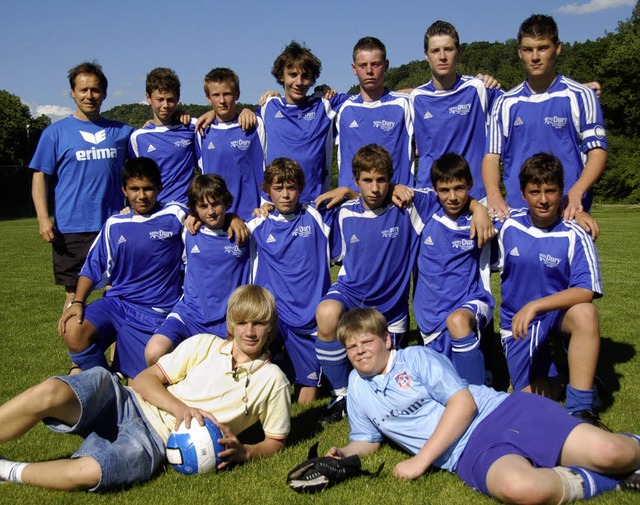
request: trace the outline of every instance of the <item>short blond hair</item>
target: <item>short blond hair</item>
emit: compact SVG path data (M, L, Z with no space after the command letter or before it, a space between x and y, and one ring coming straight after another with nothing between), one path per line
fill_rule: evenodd
M227 306L226 324L227 326L227 338L232 339L234 335L235 325L245 322L258 322L266 325L267 345L273 340L277 333L278 329L278 319L275 300L272 294L266 289L260 286L252 284L248 284L236 288L229 298Z
M384 316L377 310L373 308L356 308L346 312L341 318L337 330L337 335L338 339L343 346L346 345L346 341L357 334L370 333L384 339L388 331L388 325Z

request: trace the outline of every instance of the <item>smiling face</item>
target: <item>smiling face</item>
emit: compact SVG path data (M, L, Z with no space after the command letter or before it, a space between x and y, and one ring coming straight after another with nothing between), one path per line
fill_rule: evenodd
M384 91L384 78L389 65L388 60L385 60L381 50L361 50L356 53L352 67L353 73L357 76L359 83L361 92L366 100L378 100Z
M263 349L268 342L268 331L266 323L258 321L242 321L235 324L233 335L234 350L233 356L238 364L259 358L263 354Z
M290 104L302 104L307 98L307 93L309 89L314 83L314 79L310 72L308 72L297 66L290 66L285 68L284 73L281 80L284 88L285 100Z
M227 209L223 203L219 200L201 199L196 205L196 209L198 217L203 224L208 228L213 229L220 229L224 226L226 211Z
M214 112L218 120L224 122L228 122L234 119L236 112L236 103L240 96L233 86L225 82L211 82L207 84L208 90L207 99L212 106Z
M529 208L531 220L534 226L541 228L547 228L554 224L559 218L560 201L562 197L562 191L558 184L554 183L548 183L536 184L529 182L521 193Z
M75 115L78 119L92 121L99 119L102 102L106 97L106 93L101 87L98 76L93 74L81 73L77 75L73 89L71 90L71 94L76 104L77 109Z
M386 367L388 362L392 343L389 335L387 332L383 338L370 332L358 332L347 338L345 342L345 346L348 358L354 368L361 376L370 377L384 373Z
M171 91L165 91L153 90L151 94L146 94L146 99L152 110L154 116L153 120L156 125L166 125L170 124L178 104L178 98L175 92Z
M429 38L428 47L425 52L425 56L431 70L433 80L437 87L441 85L447 89L455 82L457 67L460 57L461 51L460 47L456 45L455 39L449 35L434 35Z
M518 48L518 54L523 63L529 81L541 81L550 84L557 74L556 63L557 58L561 52L561 42L554 43L549 37L523 37Z
M156 206L157 202L157 197L159 190L152 181L145 177L141 178L135 177L131 177L126 181L126 185L121 189L132 207L135 214L143 215L152 212Z
M471 187L465 180L456 178L446 182L441 181L436 183L434 188L438 196L440 202L447 216L452 219L456 219L466 210L466 206L469 199L469 191Z

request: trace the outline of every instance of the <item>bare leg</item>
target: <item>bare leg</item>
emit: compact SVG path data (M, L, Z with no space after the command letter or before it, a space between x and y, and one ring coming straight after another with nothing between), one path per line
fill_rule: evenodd
M67 384L57 379L48 379L40 384L29 389L0 406L0 442L6 442L20 437L45 417L52 417L60 420L69 425L77 424L80 414L80 405L74 392Z
M298 403L305 405L310 403L316 400L318 396L318 388L311 386L299 386L298 391L297 399Z
M563 496L563 487L562 480L556 472L549 468L535 468L522 456L511 454L500 458L491 465L487 473L486 483L491 496L504 503L535 504L558 504Z
M102 476L100 466L93 458L87 457L80 457L82 458L50 461L28 464L22 472L22 481L27 484L59 490L76 490L89 489L95 487L99 482Z
M582 303L572 307L566 312L561 325L561 331L570 335L568 352L569 382L575 389L588 390L592 389L599 354L600 342L599 319L596 307L591 303Z

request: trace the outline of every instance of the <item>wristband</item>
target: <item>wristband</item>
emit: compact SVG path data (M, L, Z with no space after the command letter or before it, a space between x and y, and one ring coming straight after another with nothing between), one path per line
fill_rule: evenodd
M72 300L74 301L70 302L70 305L75 304L81 304L83 308L85 307L85 303L81 301L77 300Z

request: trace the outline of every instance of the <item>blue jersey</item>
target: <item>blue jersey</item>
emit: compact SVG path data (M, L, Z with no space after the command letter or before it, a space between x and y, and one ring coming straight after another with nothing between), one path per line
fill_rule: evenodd
M537 228L531 222L528 210L511 213L511 218L495 225L499 230L498 241L502 266L501 281L502 301L500 313L501 328L511 328L511 319L528 302L574 287L584 288L593 291L597 298L602 295L602 284L598 256L592 239L575 221L565 222L561 219L548 229ZM534 321L545 316L542 312Z
M226 229L210 229L202 225L194 236L185 231L183 236L186 267L184 278L183 296L173 309L172 312L184 317L192 319L205 326L218 326L211 333L222 336L226 335L226 312L228 298L237 287L249 283L250 274L249 255L249 246L246 244L242 246L229 242Z
M406 94L386 90L379 100L365 101L361 94L349 98L339 109L336 121L337 137L336 142L338 146L337 156L339 175L338 186L347 186L359 193L358 188L354 181L352 170L352 161L355 154L360 147L370 144L376 144L382 146L390 153L393 160L393 173L392 182L410 186L414 185L413 171L414 163L412 139L413 135L413 123L410 104Z
M266 218L255 218L248 225L252 233L252 260L253 282L266 288L275 296L279 317L291 328L304 331L315 331L315 308L330 285L330 253L329 244L331 211L318 210L303 203L295 213L289 214L272 213Z
M450 90L437 90L431 81L413 90L410 96L414 117L415 140L419 158L416 187L431 187L430 171L434 161L443 155L452 152L464 156L470 167L474 184L469 194L480 200L486 196L482 178L482 161L484 153L487 131L487 120L494 99L503 92L486 89L483 80L471 77L458 75L455 83Z
M484 302L490 307L494 308L494 300L490 290L490 246L479 249L475 240L469 239L471 215L466 212L455 221L446 216L443 209L439 209L426 224L422 232L417 263L418 274L414 279L414 292L413 309L419 329L426 333L441 331L446 328L446 318L465 301L478 300Z
M407 209L400 209L390 203L374 210L365 209L360 199L344 203L337 213L332 240L332 257L334 261L342 261L342 266L338 275L337 290L349 297L360 302L363 306L374 307L387 316L400 308L403 313L408 314L408 299L409 283L418 248L420 235L427 220L440 205L433 190L416 190L413 202Z
M266 133L266 161L267 165L276 158L282 157L291 158L298 162L305 174L305 187L300 197L301 202L308 203L328 189L331 166L331 157L333 141L333 122L338 108L349 95L337 94L331 99L311 98L302 105L288 104L284 98L272 97L256 112L264 121Z
M162 189L158 196L158 201L163 202L177 201L186 205L188 200L188 187L193 177L196 162L195 155L195 120L188 126L180 124L155 126L154 122L143 128L134 131L129 141L129 153L131 157L147 157L152 159L159 165L161 173Z
M127 214L113 216L107 220L92 246L85 263L79 275L89 278L98 289L109 283L112 287L105 292L105 297L116 297L139 306L148 307L157 312L168 312L178 300L181 293L181 282L180 275L183 246L182 239L182 228L187 212L182 205L175 203L160 207L149 215L136 215L131 211Z
M381 443L385 436L411 454L416 454L430 438L442 416L448 400L458 392L468 387L477 405L477 412L465 432L432 463L437 467L454 472L460 457L471 435L480 422L509 396L484 386L469 385L458 375L447 358L424 346L411 346L405 349L393 351L385 374L372 377L361 377L355 369L350 373L347 400L347 408L350 427L350 441Z
M245 220L250 219L255 208L259 207L261 202L261 185L264 179L264 144L265 140L264 127L262 120L258 118L257 126L247 132L243 131L237 121L237 117L231 122L221 122L216 119L205 131L204 136L198 132L196 150L199 166L204 174L217 174L225 180L227 187L233 198L233 204L227 211L235 213Z
M109 216L120 211L124 205L120 178L127 152L127 144L133 128L121 123L100 117L96 122L80 120L72 115L47 127L43 132L29 167L52 177L55 205L54 209L55 227L62 233L97 232Z
M521 167L528 158L540 152L552 154L562 162L564 173L564 183L565 193L574 185L583 171L588 151L597 148L608 149L600 104L594 91L559 74L545 93L533 93L525 81L503 95L494 105L491 115L485 152L500 155L504 166L504 183L506 191L506 203L513 208L524 207L518 178ZM590 190L582 200L586 211L590 208L592 196Z

